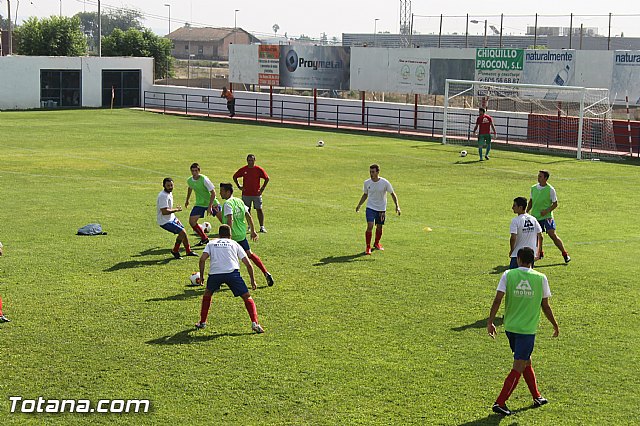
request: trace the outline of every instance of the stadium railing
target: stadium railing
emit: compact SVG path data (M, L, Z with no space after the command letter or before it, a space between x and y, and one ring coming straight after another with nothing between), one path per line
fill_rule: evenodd
M331 98L318 98L314 108L313 98L280 95L271 101L267 98L246 98L241 95L245 92L236 92L236 114L260 121L276 122L301 125L388 132L428 137L436 139L441 136L443 121L443 107L421 105L416 109L414 105L400 104L396 107L390 105L367 102L363 110L360 101L341 101ZM227 114L226 100L216 95L206 95L152 91L144 91L143 108L170 113L180 113L210 117ZM532 144L527 134L530 117L526 114L512 114L495 112L494 120L498 133L497 143L514 144L524 147L531 146L543 147L552 149L556 138L560 138L563 131L559 126L553 124L555 117L546 118L550 127L558 130L548 132L547 138ZM622 153L630 153L640 155L640 122L634 122L630 136L626 121L614 120L613 126L617 150ZM461 112L450 111L450 119L466 122L465 138L471 146L475 141L472 132L477 114L475 110L468 109Z

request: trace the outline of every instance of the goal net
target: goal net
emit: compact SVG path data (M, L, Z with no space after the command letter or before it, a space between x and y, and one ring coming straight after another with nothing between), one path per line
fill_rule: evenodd
M477 139L473 132L478 114L478 108L483 107L492 118L497 131L497 143L510 145L521 149L541 151L558 151L574 155L579 159L584 158L619 157L620 154L616 148L608 89L561 86L499 83L448 79L445 86L443 132L442 142L446 144L477 145Z

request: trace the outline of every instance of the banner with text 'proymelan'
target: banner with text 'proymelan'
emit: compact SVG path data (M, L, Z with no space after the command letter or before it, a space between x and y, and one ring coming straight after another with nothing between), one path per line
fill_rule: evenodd
M308 46L288 46L280 46L280 67L279 84L284 87L346 90L350 88L350 47Z

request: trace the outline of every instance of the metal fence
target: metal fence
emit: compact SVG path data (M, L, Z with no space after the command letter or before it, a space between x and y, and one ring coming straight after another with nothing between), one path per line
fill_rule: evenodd
M375 131L419 136L439 140L442 134L443 122L443 107L419 106L400 104L396 107L372 104L358 105L352 103L324 103L320 97L315 104L313 98L306 100L291 99L281 96L273 101L263 98L249 99L236 96L236 113L244 117L260 121L300 125L329 127L337 129ZM199 95L184 93L171 93L156 91L145 91L143 105L144 109L209 117L227 114L226 100L214 95ZM550 131L548 140L540 140L533 144L527 144L527 130L530 124L529 113L509 115L502 117L496 112L494 119L500 135L498 143L515 144L519 147L552 150L558 133ZM630 134L626 120L613 120L613 129L617 151L621 154L634 154L640 157L640 122L633 122ZM475 123L476 113L474 109L467 112L449 112L460 116L455 121L468 123L465 140L468 145L476 144L472 132ZM560 135L563 140L572 137ZM550 116L549 124L556 118Z

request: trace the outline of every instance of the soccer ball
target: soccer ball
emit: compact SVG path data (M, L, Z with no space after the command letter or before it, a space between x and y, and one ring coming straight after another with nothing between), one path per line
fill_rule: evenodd
M194 285L200 285L201 283L200 273L198 272L193 272L190 277L191 284Z
M319 147L323 147L325 144L326 143L322 140L320 140L317 142L317 146Z
M205 222L202 224L202 228L205 234L210 232L212 227L210 223L209 222Z
M466 150L462 150L460 153L461 158L462 157L466 157L467 156L467 152Z

